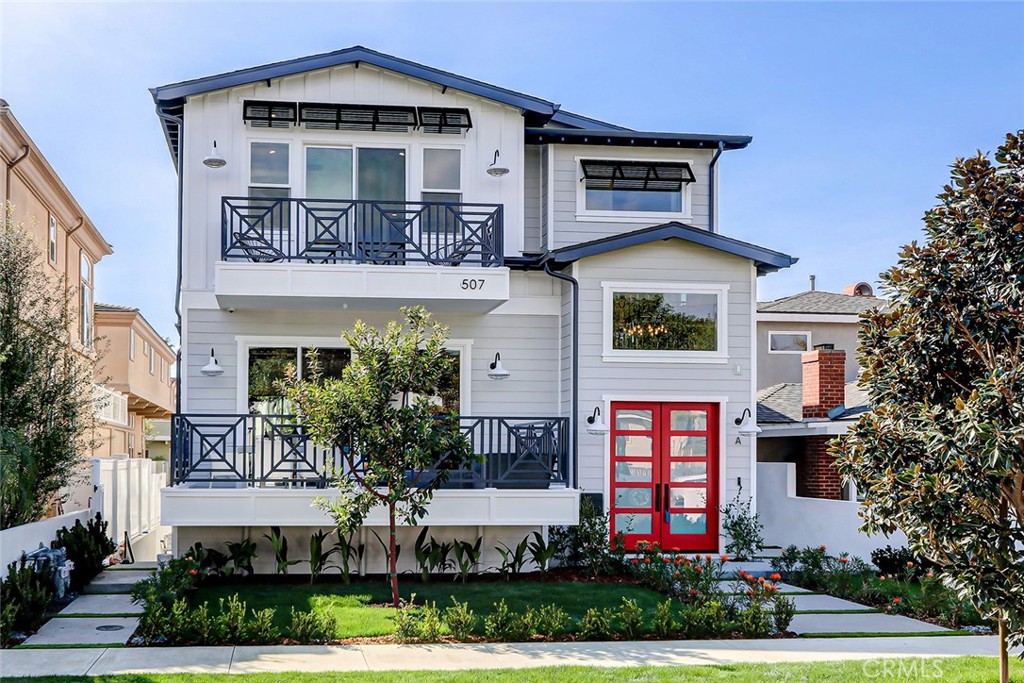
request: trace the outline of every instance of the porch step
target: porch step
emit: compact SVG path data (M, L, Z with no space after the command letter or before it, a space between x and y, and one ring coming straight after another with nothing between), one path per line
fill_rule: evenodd
M105 570L91 581L82 591L86 594L129 594L134 584L151 576L153 572L144 570Z

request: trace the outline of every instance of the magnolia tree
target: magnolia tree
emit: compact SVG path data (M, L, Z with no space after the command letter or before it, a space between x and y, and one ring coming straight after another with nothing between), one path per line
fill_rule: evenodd
M352 350L352 359L339 378L326 378L318 371L314 358L311 376L299 380L292 371L286 383L286 392L315 442L336 445L341 460L330 465L327 474L338 491L336 499L318 499L316 503L333 517L341 534L347 535L357 530L374 507L386 506L389 524L387 557L393 604L399 606L396 524L416 525L426 514L433 492L449 480L452 472L469 466L474 457L468 440L460 431L457 415L441 413L435 399L458 359L447 351L448 328L435 323L422 307L402 308L406 323L391 322L381 331L360 321L343 336Z
M904 530L914 551L941 565L943 580L999 623L1002 681L1008 680L1006 642L1024 643L1024 422L1024 152L1021 132L1009 135L992 160L981 154L954 162L951 181L938 196L939 204L924 216L925 241L904 247L897 264L880 276L892 306L865 314L860 333L861 382L868 392L873 409L833 445L840 473L853 479L866 499L862 514L866 533Z
M61 502L62 491L78 477L82 456L90 447L94 408L93 401L94 359L77 345L77 317L71 304L75 294L61 277L54 276L42 262L43 246L33 240L26 226L14 223L9 204L0 223L0 529L40 520L54 503Z

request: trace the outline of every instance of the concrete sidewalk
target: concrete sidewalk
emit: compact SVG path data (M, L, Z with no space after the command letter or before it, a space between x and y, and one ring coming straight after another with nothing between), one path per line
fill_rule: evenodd
M901 657L937 657L967 655L996 656L997 638L990 636L941 636L937 637L892 637L811 639L552 643L421 645L306 646L71 649L20 649L0 650L0 677L21 677L51 675L77 676L134 673L229 673L418 670L503 669L568 665L610 667L653 665L697 665L858 660Z

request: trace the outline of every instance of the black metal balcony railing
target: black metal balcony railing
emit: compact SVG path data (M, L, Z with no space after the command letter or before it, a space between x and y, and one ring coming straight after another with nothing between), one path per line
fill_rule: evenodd
M430 202L390 202L297 198L270 199L243 197L224 197L222 201L222 256L225 261L329 263L395 265L414 263L454 266L465 264L484 266L501 266L503 261L503 205Z
M293 416L273 415L205 415L185 414L172 417L172 450L171 475L173 484L198 488L299 487L325 488L331 484L324 474L329 464L347 468L344 450L359 447L355 444L327 447L315 443ZM527 418L459 416L459 427L469 440L480 461L453 472L445 488L477 488L534 489L555 486L572 486L568 418L558 417ZM421 482L428 482L431 472L418 475Z

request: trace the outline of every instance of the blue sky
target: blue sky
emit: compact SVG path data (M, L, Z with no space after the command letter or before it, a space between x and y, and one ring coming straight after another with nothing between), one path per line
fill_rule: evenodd
M98 266L98 300L138 306L162 334L174 336L175 179L147 87L359 44L562 103L564 108L643 130L753 134L753 145L722 157L721 232L799 256L797 267L760 280L761 300L805 290L808 274L816 273L819 288L834 291L853 281L872 280L893 261L900 245L920 236L920 219L948 177L948 166L955 157L994 149L1007 131L1024 125L1024 43L1013 32L1024 23L1024 3L587 3L363 4L319 3L61 3L0 1L0 93L116 251Z

